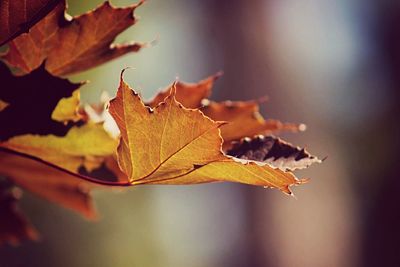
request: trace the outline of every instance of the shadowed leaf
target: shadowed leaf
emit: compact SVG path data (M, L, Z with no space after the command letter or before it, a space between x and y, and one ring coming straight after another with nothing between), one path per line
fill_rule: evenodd
M4 0L0 2L0 46L11 40L16 37L20 34L26 32L35 24L42 18L48 14L61 0L27 0L23 1L17 0Z
M312 164L322 162L317 158L309 154L306 150L292 145L276 137L259 135L253 138L244 138L238 142L234 142L233 147L226 152L227 154L238 158L263 162L267 162L272 166L285 170L289 170L302 169L306 168Z
M17 77L13 75L6 65L0 62L0 81L6 81L0 93L0 99L9 104L0 113L0 141L5 140L13 136L25 134L47 134L64 135L70 128L62 123L51 120L51 115L54 109L61 98L71 96L74 90L80 87L80 84L74 84L65 79L58 78L53 76L46 71L43 66L29 74L21 77Z

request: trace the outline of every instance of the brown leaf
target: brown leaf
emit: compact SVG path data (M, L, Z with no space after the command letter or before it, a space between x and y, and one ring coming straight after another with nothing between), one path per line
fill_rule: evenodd
M227 156L221 151L222 140L219 127L225 123L211 120L198 110L185 108L176 100L174 88L165 100L153 109L145 105L137 94L123 81L122 77L116 98L110 102L109 111L114 118L121 132L121 139L118 149L118 162L121 169L126 173L132 184L190 184L217 181L229 181L277 188L287 193L291 193L289 186L303 183L303 180L299 180L291 173L272 167L267 163L244 160Z
M222 75L222 71L216 74L196 83L189 83L178 81L169 86L165 89L159 92L147 105L153 108L165 99L170 93L171 88L175 85L176 91L176 97L177 101L187 108L199 108L203 99L208 98L211 94L212 89L214 82Z
M265 120L259 112L259 106L258 101L227 101L221 102L203 101L203 106L200 110L207 116L215 120L225 121L229 123L221 127L221 132L225 142L228 143L233 140L237 140L246 136L252 136L258 134L266 134L275 133L281 131L290 131L295 132L304 130L305 128L304 124L285 123L272 119Z
M25 76L15 77L10 71L5 64L0 62L0 81L6 81L6 83L0 92L0 99L8 104L0 113L0 142L13 136L25 134L44 134L65 135L70 127L51 119L51 115L54 109L61 98L71 96L74 90L80 87L80 84L74 84L65 79L58 78L51 75L42 67Z
M61 0L27 0L23 1L9 0L4 0L0 2L0 46L1 46L19 35L24 32L26 32L41 19L49 13Z
M13 187L14 186L5 180L0 182L0 245L7 243L14 245L16 245L25 240L36 240L40 237L36 230L19 210L17 202L20 197L21 193L18 189Z
M272 119L265 120L259 111L259 105L260 101L255 100L249 101L232 101L216 102L206 99L211 95L213 84L223 73L220 72L197 83L176 82L176 99L184 106L188 108L199 108L207 116L216 121L224 121L229 122L221 127L222 137L227 144L234 140L238 140L241 138L258 134L267 134L276 133L282 131L290 131L294 132L306 130L304 124L285 123ZM155 107L159 103L163 101L168 95L172 85L157 94L151 101L146 104L151 107Z
M130 52L136 52L144 45L136 43L132 43L117 45L112 43L116 36L136 22L133 12L142 2L123 8L114 8L108 1L103 4L94 10L79 16L72 18L64 12L66 5L64 0L49 14L32 28L29 33L23 34L9 43L9 51L1 57L10 65L19 69L22 74L28 73L39 67L44 61L47 70L51 73L58 76L63 76L86 70L106 62Z
M233 147L226 152L227 154L238 158L263 162L267 162L272 166L279 168L282 170L288 170L303 169L308 167L312 164L322 162L317 158L309 154L306 150L292 145L276 137L259 135L252 138L244 138L238 142L234 142Z
M78 212L89 219L94 219L96 215L89 192L89 190L95 187L100 187L101 183L97 185L96 181L92 181L88 178L61 168L29 155L17 152L0 147L0 174L5 176L17 185L45 199Z

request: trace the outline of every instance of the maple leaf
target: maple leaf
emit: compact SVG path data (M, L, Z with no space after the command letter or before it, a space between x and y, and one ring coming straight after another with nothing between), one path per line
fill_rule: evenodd
M259 111L259 106L258 101L226 101L222 102L206 101L202 101L203 105L200 109L205 115L215 120L227 121L228 123L221 127L221 133L226 143L248 136L252 136L258 134L268 134L283 131L289 131L296 132L305 130L305 124L283 123L277 120L271 119L265 120Z
M118 162L121 169L126 173L132 184L190 184L217 181L229 181L277 188L286 193L291 194L289 186L303 183L305 180L299 180L291 173L272 167L267 163L245 160L232 157L223 154L221 147L223 141L219 128L225 123L214 121L207 117L200 111L196 109L187 109L175 99L176 89L172 89L168 97L153 109L145 105L140 98L123 80L122 75L116 98L110 102L109 111L114 118L121 132L121 139L118 149Z
M284 123L271 119L265 120L259 111L259 105L260 101L255 100L247 101L229 101L217 102L206 99L211 95L213 84L223 73L220 72L197 83L187 83L179 81L175 83L177 101L187 108L198 108L207 116L216 121L225 121L229 123L221 126L221 130L222 136L225 142L223 146L228 146L231 141L240 139L247 136L252 136L258 134L269 134L281 131L288 131L295 132L305 130L305 124ZM172 85L161 91L150 101L146 105L154 107L168 96Z
M134 10L143 3L143 1L133 5L123 8L115 8L107 1L103 4L94 10L79 16L71 18L69 15L65 14L66 4L64 0L51 12L31 29L29 33L23 34L18 37L9 43L9 51L1 57L2 59L12 66L17 68L23 74L31 72L45 62L46 69L51 73L58 76L63 76L83 71L101 64L130 52L136 52L144 45L137 43L117 44L111 44L117 35L135 23L136 19L133 14Z
M0 91L0 99L9 105L1 109L0 116L0 141L3 141L13 136L25 134L46 134L65 135L70 127L51 119L51 115L61 98L70 96L82 84L74 84L65 79L58 78L53 76L46 71L43 66L35 70L28 75L18 77L14 76L4 63L0 63L0 81L8 81Z
M50 12L57 4L61 0L35 0L17 1L5 0L0 2L0 46L11 40L16 37L20 34L28 31L30 27L31 27Z
M67 80L52 76L42 67L25 76L14 77L4 64L0 64L0 78L7 80L8 90L0 90L0 98L4 99L6 104L0 112L0 123L7 126L0 129L0 174L5 176L17 185L46 199L81 213L86 217L93 218L95 214L91 204L89 190L95 185L102 182L78 174L79 171L90 172L103 168L120 175L107 158L114 157L117 144L117 140L113 138L106 132L101 124L81 120L76 124L64 124L71 120L75 121L78 117L79 93L76 89L81 85L71 83ZM86 190L81 190L84 185Z
M99 167L103 161L105 157L111 156L115 153L117 146L117 140L108 135L101 124L88 123L78 127L72 127L65 136L43 135L22 135L13 137L6 141L0 144L0 146L23 153L29 154L56 165L76 173L82 165L86 170L90 171Z
M17 203L21 195L21 193L18 189L14 188L12 184L5 180L1 181L0 179L0 245L7 242L13 245L17 245L22 241L27 239L30 240L38 240L39 235L36 230L19 210Z
M99 187L101 183L96 181L92 181L87 177L66 170L27 154L20 153L1 147L0 148L0 173L17 185L45 199L58 204L64 207L78 212L89 219L95 219L96 215L89 192L94 187Z
M272 166L279 168L282 170L292 170L308 168L311 164L322 162L317 158L309 154L305 149L294 146L274 136L267 136L259 135L252 138L244 138L238 142L233 142L233 147L228 150L226 154L239 158L247 160L252 160L256 161L267 162Z
M222 76L222 71L215 74L202 80L197 83L188 83L180 81L177 81L173 83L165 89L161 91L149 102L145 104L153 108L165 99L170 93L171 88L175 86L176 92L176 98L181 104L187 108L199 108L201 105L203 99L207 98L211 95L212 89L214 83L218 78Z

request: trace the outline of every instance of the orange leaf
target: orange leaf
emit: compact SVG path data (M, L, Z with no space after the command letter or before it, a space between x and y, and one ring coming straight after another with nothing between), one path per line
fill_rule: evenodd
M38 0L16 1L9 0L7 1L0 1L0 46L11 40L16 37L20 34L27 31L42 18L48 14L57 4L61 0Z
M237 140L244 137L259 134L266 134L275 133L281 131L290 131L295 132L305 130L305 124L284 123L271 119L265 120L259 111L259 105L260 101L232 101L216 102L206 99L211 95L213 84L223 73L220 72L197 83L187 83L179 81L175 83L176 91L176 99L184 106L188 108L199 108L206 115L212 119L218 121L226 121L227 123L221 127L222 136L225 142L224 145L225 147L230 141ZM151 107L154 107L168 96L172 85L158 93L147 105Z
M23 34L9 43L9 51L1 57L10 65L18 68L22 74L30 72L38 67L45 61L46 69L51 73L58 76L62 76L86 70L90 68L106 62L130 52L136 52L144 45L136 43L131 43L119 45L111 44L117 35L136 22L133 12L142 2L123 8L114 8L108 1L94 10L77 17L72 18L65 13L66 4L64 0L49 14L32 28L29 33Z
M259 112L259 106L257 101L234 101L236 102L229 101L219 102L207 101L203 101L204 106L200 110L209 117L215 120L227 121L228 123L221 127L221 132L225 142L230 143L228 141L237 140L243 137L256 135L257 134L268 134L283 131L290 131L294 132L304 130L305 128L304 124L285 123L279 122L281 121L271 119L265 120Z
M88 219L94 219L96 216L89 193L89 189L93 188L96 184L88 181L77 174L58 168L53 165L27 155L2 148L0 148L0 173L5 176L19 186L43 198L61 205L62 206L71 209L80 213Z
M177 101L183 105L188 108L199 108L203 99L208 98L211 94L212 89L214 82L223 74L220 72L203 80L197 83L187 83L178 81L169 86L165 89L158 93L147 105L151 107L154 107L164 100L170 93L171 88L175 85L176 91L176 97Z
M299 180L291 173L272 167L268 163L244 160L224 155L221 149L222 141L219 128L225 123L213 121L197 109L186 109L175 99L176 91L175 86L171 91L170 95L162 102L153 109L145 105L140 98L123 80L121 74L121 81L116 98L110 102L109 111L114 118L121 131L121 139L118 149L118 162L121 169L126 173L132 184L190 184L217 181L229 181L277 188L287 193L291 193L289 186L303 183L303 180Z

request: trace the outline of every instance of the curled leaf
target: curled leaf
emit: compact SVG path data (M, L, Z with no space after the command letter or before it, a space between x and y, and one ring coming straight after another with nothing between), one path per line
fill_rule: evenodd
M267 162L272 166L279 168L282 170L293 170L306 168L312 164L322 162L317 158L309 154L306 150L292 145L276 137L259 135L252 138L244 138L238 142L234 142L233 147L226 152L227 154L238 158L263 162Z

